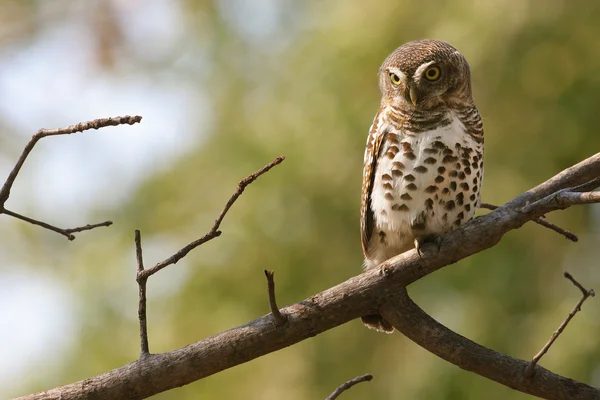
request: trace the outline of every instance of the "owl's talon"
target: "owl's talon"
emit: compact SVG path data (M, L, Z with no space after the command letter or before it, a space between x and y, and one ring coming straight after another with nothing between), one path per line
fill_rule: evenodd
M414 241L415 248L420 258L423 258L423 255L421 247L421 240L417 238L415 238Z
M414 239L415 248L420 257L423 258L423 248L426 243L430 243L435 244L436 248L436 254L440 253L442 241L442 237L438 235L430 235L423 237Z
M435 243L437 247L437 250L436 254L438 254L440 252L442 243L442 237L437 235L434 238L434 243Z

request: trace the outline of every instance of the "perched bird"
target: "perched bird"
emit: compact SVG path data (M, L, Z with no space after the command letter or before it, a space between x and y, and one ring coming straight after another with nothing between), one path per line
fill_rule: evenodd
M381 104L370 129L366 145L362 186L361 225L362 246L365 259L364 268L373 268L389 258L415 247L419 253L421 244L426 241L433 241L441 245L440 236L460 226L470 220L479 204L483 173L483 155L484 143L482 121L472 96L469 64L459 51L447 43L435 40L422 40L404 44L388 56L379 70L379 84L382 95ZM392 333L393 327L378 314L362 317L364 325L378 331Z

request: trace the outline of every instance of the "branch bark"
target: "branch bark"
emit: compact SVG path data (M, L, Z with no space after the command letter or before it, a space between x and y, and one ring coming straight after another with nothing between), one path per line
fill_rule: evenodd
M422 347L436 355L468 371L474 372L516 390L546 399L598 399L600 395L600 390L590 386L556 374L537 365L534 374L531 378L525 376L525 371L529 363L523 360L516 359L482 346L452 331L435 320L416 305L403 289L389 304L382 312L383 317L392 324L397 330Z
M279 327L269 314L247 324L164 354L151 354L127 365L82 381L24 397L19 399L141 399L186 384L286 347L364 315L382 313L404 334L430 351L458 366L520 391L548 399L600 399L600 389L560 376L537 366L535 375L528 380L523 373L527 363L483 347L453 332L435 321L413 303L402 288L438 269L496 245L506 233L548 213L573 205L592 201L597 197L587 194L572 195L580 191L579 185L586 184L587 191L597 186L596 177L600 176L600 153L564 171L488 214L473 220L442 238L441 252L426 246L422 257L414 250L408 251L340 284L281 310L287 318L287 323Z

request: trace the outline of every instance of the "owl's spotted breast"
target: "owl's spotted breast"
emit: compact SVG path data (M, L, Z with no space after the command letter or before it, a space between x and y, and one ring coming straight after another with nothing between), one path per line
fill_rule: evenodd
M472 218L479 203L483 166L482 145L470 134L457 115L448 115L448 124L441 124L436 128L416 134L412 132L396 130L393 125L388 125L377 159L369 205L374 217L372 233L367 244L365 267L373 267L393 256L412 248L416 239L433 234L443 234L463 224Z

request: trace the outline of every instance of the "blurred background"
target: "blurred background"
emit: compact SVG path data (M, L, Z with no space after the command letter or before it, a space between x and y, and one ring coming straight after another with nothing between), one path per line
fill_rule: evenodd
M57 234L0 215L0 399L25 394L84 379L133 361L139 353L133 230L142 230L146 265L153 265L206 232L240 179L283 153L288 160L253 184L225 218L222 237L201 247L148 281L150 352L166 352L247 322L268 313L264 269L275 269L279 305L292 304L361 272L362 259L358 221L363 151L368 129L379 104L377 70L386 56L403 42L423 38L445 39L461 50L471 64L475 97L484 121L486 140L484 202L501 204L600 149L598 94L600 83L600 3L582 0L474 1L252 0L0 0L0 173L6 177L30 136L38 129L60 127L90 119L127 114L143 115L141 124L44 139L29 157L7 204L7 208L66 228L111 219L115 225L80 234L72 243ZM587 206L552 214L548 219L580 235L577 245L532 223L507 235L497 246L426 277L408 289L418 304L450 328L488 347L527 360L540 349L581 295L561 274L567 269L587 287L600 288L599 207ZM323 399L347 379L369 372L376 378L345 393L343 399L527 399L525 396L438 359L400 335L378 335L355 321L301 343L181 388L157 395L155 399ZM600 302L590 299L543 360L542 366L578 380L600 386Z

